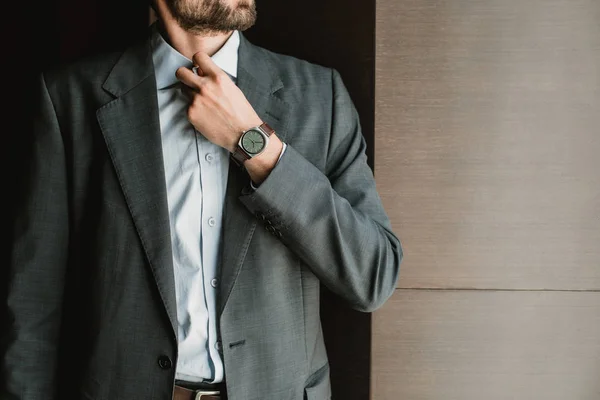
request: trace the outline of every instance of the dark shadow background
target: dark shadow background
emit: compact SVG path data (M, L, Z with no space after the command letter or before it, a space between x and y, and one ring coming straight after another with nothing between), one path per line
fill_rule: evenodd
M2 170L2 194L4 209L0 225L2 231L0 289L3 301L7 290L6 268L11 239L10 235L11 217L15 201L10 189L19 184L16 172L20 161L24 142L22 133L27 124L27 110L33 102L29 97L34 76L41 71L98 51L120 48L144 36L148 22L148 0L51 0L36 2L10 2L1 26L3 41L8 50L3 58L2 69L5 86L2 118L4 127L0 158L4 164ZM307 0L301 1L257 0L259 15L258 24L246 33L252 42L277 52L291 55L339 70L360 114L364 134L368 147L369 164L373 167L374 115L375 0ZM322 317L326 343L330 359L334 398L353 400L369 399L370 373L371 315L353 311L327 290L323 288ZM1 311L4 315L6 302L2 301Z

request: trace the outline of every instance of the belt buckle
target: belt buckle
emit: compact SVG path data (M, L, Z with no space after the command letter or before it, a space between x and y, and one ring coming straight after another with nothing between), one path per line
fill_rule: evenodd
M195 400L202 400L204 396L220 396L220 391L202 391L198 390L200 391L196 391Z

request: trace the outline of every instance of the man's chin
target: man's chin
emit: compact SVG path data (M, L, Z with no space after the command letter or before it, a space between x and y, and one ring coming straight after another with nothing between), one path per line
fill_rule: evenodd
M240 24L222 25L202 24L196 25L189 27L181 27L185 30L196 35L207 36L217 36L221 34L230 32L236 30L240 31L244 31L248 29L254 25L254 23L250 24Z

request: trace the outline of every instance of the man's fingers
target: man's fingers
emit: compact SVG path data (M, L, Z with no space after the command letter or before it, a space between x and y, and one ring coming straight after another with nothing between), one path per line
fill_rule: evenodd
M220 69L212 60L206 53L200 52L194 53L193 60L194 64L197 65L202 72L204 76L215 76L220 73Z
M187 86L200 92L201 86L201 78L197 75L191 70L185 67L181 67L177 69L176 74L177 79L178 79Z
M204 76L204 74L202 70L197 66L194 66L192 69L192 70L196 75L200 76Z

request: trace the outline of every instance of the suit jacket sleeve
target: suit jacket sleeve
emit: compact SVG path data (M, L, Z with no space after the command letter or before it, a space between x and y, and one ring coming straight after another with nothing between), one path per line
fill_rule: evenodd
M402 253L400 242L391 230L390 222L383 209L365 153L365 142L361 132L358 115L338 73L332 71L333 109L331 132L323 132L330 135L326 169L323 173L290 145L267 179L255 191L241 195L241 200L249 210L272 225L280 238L313 272L325 286L348 301L353 308L363 311L371 311L382 305L393 292L397 281Z
M38 103L32 119L33 129L29 130L27 157L24 159L27 164L21 183L20 197L15 219L14 241L9 269L9 285L7 303L9 320L3 329L5 350L2 361L3 382L0 398L5 399L46 399L55 397L55 382L57 359L57 345L60 327L64 279L67 262L67 252L69 229L66 163L64 146L54 108L43 77L41 75L37 86L39 93L35 99Z

